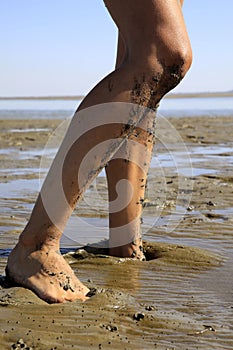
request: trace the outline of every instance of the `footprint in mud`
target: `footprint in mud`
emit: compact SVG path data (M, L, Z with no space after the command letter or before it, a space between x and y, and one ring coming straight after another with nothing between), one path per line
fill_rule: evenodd
M177 265L181 265L194 266L202 268L206 268L210 266L217 266L220 260L220 257L212 253L202 249L198 248L174 244L171 244L159 242L149 242L143 241L143 252L146 258L145 262L141 262L140 260L136 260L129 258L121 258L110 256L108 255L107 240L106 241L102 241L92 245L85 246L79 249L74 252L69 252L63 255L69 263L74 263L78 261L85 261L89 262L93 260L97 262L97 259L105 259L105 263L114 264L124 263L132 261L133 263L145 263L155 261L156 264L162 261L166 263L171 263Z
M214 266L218 266L221 262L221 258L217 255L205 250L193 247L157 242L149 242L143 241L143 247L146 261L134 260L130 258L121 258L110 256L109 257L107 248L97 243L90 246L86 246L79 249L75 252L68 252L63 255L69 264L79 264L77 265L89 264L98 269L98 266L105 265L106 269L108 265L115 265L116 267L120 264L127 264L128 268L131 266L143 266L140 264L163 264L174 265L178 268L184 266L187 268L202 270ZM45 304L47 303L40 299L31 291L21 287L13 287L7 284L5 276L0 276L0 306L27 304ZM120 292L115 291L109 294L107 291L97 287L87 280L90 291L88 296L92 299L92 297L96 297L100 298L100 295L108 294L115 300L116 295L113 293L121 293L116 297L124 300L123 295L122 288L124 288L124 284L120 285ZM125 296L126 300L130 295Z

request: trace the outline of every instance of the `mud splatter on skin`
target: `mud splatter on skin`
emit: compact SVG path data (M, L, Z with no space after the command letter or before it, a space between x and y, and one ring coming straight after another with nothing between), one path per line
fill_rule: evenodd
M146 260L143 249L142 242L142 238L140 237L136 240L135 238L131 243L132 249L133 249L132 253L131 258L142 261L144 261Z
M181 64L177 64L170 66L165 65L167 64L162 64L163 69L163 73L156 73L149 77L146 77L145 72L140 79L136 77L134 79L134 85L131 91L131 97L132 103L147 107L153 110L156 110L159 102L163 96L177 86L184 76L183 71L184 62L181 62Z
M132 258L136 257L137 253L134 249L132 253Z
M170 66L162 65L164 66L164 70L163 75L160 82L159 92L160 96L159 97L160 99L167 93L176 87L180 82L183 79L184 75L183 71L184 61L180 63L182 64L178 64Z
M147 148L149 143L152 144L152 148L153 147L155 139L155 129L153 132L153 129L155 124L153 121L152 127L150 127L146 130L143 129L139 127L133 125L127 124L124 126L122 132L122 137L125 137L126 139L135 141L143 145ZM123 135L126 135L128 132L128 136L124 136Z
M158 73L147 79L144 73L140 81L136 76L134 79L134 85L132 89L131 94L132 103L134 103L154 110L155 109L157 108L158 100L157 96L158 88L159 83L161 79L161 75L162 74Z
M53 277L54 277L55 280L54 281L50 281L50 284L54 284L54 282L57 282L61 288L65 290L66 291L71 290L72 292L76 292L75 291L71 285L70 281L71 277L67 275L63 272L62 271L59 273L55 272L45 269L44 270L44 271L48 276ZM64 279L65 276L65 281Z

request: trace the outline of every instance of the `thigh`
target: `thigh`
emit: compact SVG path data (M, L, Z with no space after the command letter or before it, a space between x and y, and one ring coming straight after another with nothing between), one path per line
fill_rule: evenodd
M117 69L126 61L127 57L127 47L124 39L121 33L119 31L118 34L118 41L117 50L116 67Z
M159 49L174 47L174 48L182 42L187 42L188 38L182 13L180 1L176 0L149 0L145 1L139 0L104 0L105 4L114 21L118 27L120 32L123 37L130 55L136 52L141 54L145 53L149 55L148 48L155 51L151 53L157 54L155 53Z

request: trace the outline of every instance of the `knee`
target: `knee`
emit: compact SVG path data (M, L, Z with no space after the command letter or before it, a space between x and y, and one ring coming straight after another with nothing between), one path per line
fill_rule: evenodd
M185 46L183 42L182 47L175 47L164 49L159 53L151 54L141 58L140 60L136 60L129 65L129 70L133 70L134 80L134 86L131 92L133 102L138 104L145 105L151 108L156 108L162 97L177 86L187 73L192 63L192 51L190 45Z
M192 63L192 50L190 44L188 44L186 48L180 52L180 56L183 63L182 79L184 77L190 68Z
M190 45L186 45L171 51L161 59L161 62L163 71L163 75L168 79L172 80L173 78L177 78L177 83L179 83L184 77L188 71L191 65L192 61L192 51Z
M160 94L164 95L176 87L181 81L185 76L189 69L192 63L192 51L189 42L187 45L183 45L175 49L176 50L169 51L160 59L160 63L162 68L162 73L160 81Z

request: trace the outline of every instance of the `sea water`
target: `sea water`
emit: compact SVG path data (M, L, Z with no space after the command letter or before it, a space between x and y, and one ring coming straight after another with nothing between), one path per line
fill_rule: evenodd
M72 116L79 105L81 101L79 100L13 100L9 100L0 100L0 119L44 119L63 119ZM204 97L200 98L165 98L160 103L159 111L162 115L172 117L191 116L226 116L233 115L233 97Z

